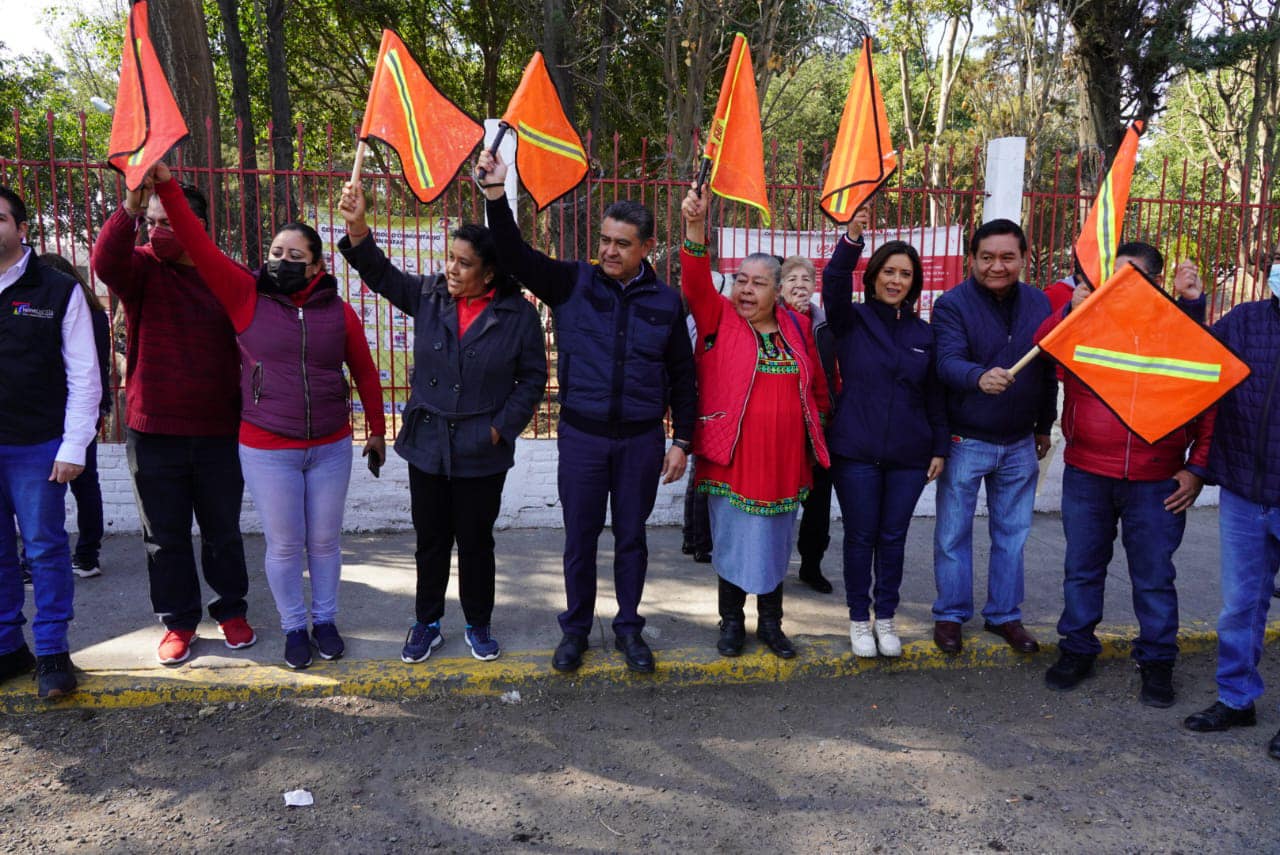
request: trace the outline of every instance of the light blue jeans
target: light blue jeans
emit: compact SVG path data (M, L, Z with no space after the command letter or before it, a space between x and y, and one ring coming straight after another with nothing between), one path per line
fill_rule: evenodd
M1222 609L1218 621L1219 640L1217 674L1220 701L1235 709L1247 709L1263 692L1263 681L1258 669L1262 654L1267 615L1280 563L1280 507L1260 505L1222 487L1220 491L1219 520Z
M1032 435L1008 444L994 444L974 439L952 437L949 460L937 483L934 567L938 596L933 607L934 620L962 623L973 616L973 525L979 486L985 481L991 546L988 571L987 600L981 615L994 626L1021 619L1020 605L1024 597L1024 546L1031 527L1036 485L1039 469Z
M265 569L284 632L307 628L309 615L303 591L304 564L310 576L312 600L309 618L315 623L331 623L335 621L342 559L341 534L353 452L352 439L345 437L335 442L306 449L262 450L239 445L241 465L246 486L261 516L266 544Z

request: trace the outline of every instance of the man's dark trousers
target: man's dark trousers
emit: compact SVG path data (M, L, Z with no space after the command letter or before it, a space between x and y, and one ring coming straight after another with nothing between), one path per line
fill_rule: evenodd
M660 423L634 437L603 437L578 430L561 420L558 433L558 483L565 528L564 572L568 609L558 616L562 632L589 636L594 619L597 584L597 543L605 523L606 507L611 508L614 539L614 579L618 610L612 626L616 634L640 633L645 623L638 613L647 567L647 546L644 525L654 506L664 457L665 437Z
M205 580L217 596L209 605L210 616L219 623L246 615L248 582L239 518L244 485L240 467L236 436L201 437L152 434L127 430L127 455L143 530L153 608L168 629L195 630L202 616L201 589L196 569L191 530L193 513L201 531L201 566Z

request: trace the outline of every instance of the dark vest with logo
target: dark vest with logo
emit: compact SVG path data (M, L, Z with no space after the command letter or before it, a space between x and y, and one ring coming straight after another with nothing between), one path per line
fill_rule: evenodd
M71 296L78 284L69 277L38 264L33 253L28 256L26 269L18 281L0 294L0 445L34 445L60 438L63 434L67 391L67 380L61 353L62 341L61 327Z

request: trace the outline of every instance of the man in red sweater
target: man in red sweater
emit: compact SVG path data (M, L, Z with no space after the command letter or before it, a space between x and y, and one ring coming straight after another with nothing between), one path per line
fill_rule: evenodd
M1133 433L1077 376L1065 373L1062 433L1065 438L1062 519L1066 543L1063 616L1059 619L1060 659L1045 674L1046 685L1057 690L1071 689L1090 674L1101 646L1094 632L1102 618L1105 580L1118 527L1122 527L1139 633L1131 651L1141 673L1141 703L1164 708L1174 703L1172 670L1177 653L1178 608L1173 557L1183 538L1187 511L1201 491L1213 425L1213 409L1153 445ZM1202 322L1205 310L1203 288L1194 265L1186 261L1175 270L1174 289L1185 312ZM1163 256L1149 244L1133 242L1118 247L1116 267L1129 263L1153 278L1163 271ZM1078 284L1068 305L1048 318L1037 333L1037 342L1092 291L1087 284Z
M227 648L244 648L257 641L246 619L248 582L239 519L244 485L238 456L239 402L239 357L234 331L222 308L174 236L161 202L146 188L128 193L123 206L106 221L92 252L95 273L121 301L127 317L126 393L127 453L146 546L152 605L167 629L157 653L160 663L174 664L187 660L203 610L191 533L193 516L200 526L203 576L216 595L208 611L220 626ZM184 186L184 193L200 220L207 222L207 201L197 188ZM149 230L149 244L137 246L137 233L144 218Z

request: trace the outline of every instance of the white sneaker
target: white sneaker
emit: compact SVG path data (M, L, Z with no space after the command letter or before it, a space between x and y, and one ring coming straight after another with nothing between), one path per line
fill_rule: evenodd
M853 654L858 657L865 658L875 658L877 654L877 648L870 621L850 621L850 636Z
M902 647L900 639L896 633L893 619L877 619L874 624L874 632L880 655L893 658L900 657L902 653Z

